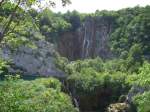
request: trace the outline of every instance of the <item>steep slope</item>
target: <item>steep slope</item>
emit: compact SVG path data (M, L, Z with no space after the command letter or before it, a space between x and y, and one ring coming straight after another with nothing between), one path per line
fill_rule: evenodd
M9 69L11 73L21 73L25 75L35 75L48 76L63 77L64 74L56 69L54 62L54 55L53 57L55 50L53 44L52 44L48 42L43 39L34 40L33 38L30 38L30 41L32 41L32 46L27 45L29 44L23 44L16 48L12 50L9 45L6 45L2 47L1 53L1 57L7 60L11 60L12 61L12 65L10 69ZM40 35L39 33L38 35Z
M114 25L115 20L110 16L102 17L98 16L100 17L86 17L86 19L85 20L77 30L73 32L67 32L63 33L59 42L58 49L58 50L62 56L68 57L70 59L81 59L99 56L103 58L108 58L112 57L112 54L108 45L109 43L110 35L113 30L115 23Z

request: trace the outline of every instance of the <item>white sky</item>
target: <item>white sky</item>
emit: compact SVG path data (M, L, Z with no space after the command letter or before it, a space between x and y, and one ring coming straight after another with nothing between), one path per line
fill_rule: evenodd
M105 10L103 9L110 10L116 10L124 8L138 6L136 5L143 6L150 5L150 0L71 0L72 4L63 8L58 2L57 5L55 9L51 8L53 11L58 12L58 11L65 12L68 10L72 11L73 10L77 10L79 12L87 13L94 12L98 9L99 10Z

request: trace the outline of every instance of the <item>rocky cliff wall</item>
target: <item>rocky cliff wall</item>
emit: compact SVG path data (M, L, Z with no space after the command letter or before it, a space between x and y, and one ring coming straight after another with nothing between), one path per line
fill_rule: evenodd
M100 17L87 17L85 20L77 30L73 32L66 32L62 34L60 38L61 38L58 45L58 50L62 56L68 57L69 59L73 60L77 59L81 59L99 56L103 58L108 58L112 57L112 54L109 47L109 39L114 27L114 21L113 21L108 17L102 17L98 16Z
M30 75L35 76L33 75L40 76L51 76L58 77L60 78L65 76L63 72L58 70L55 66L55 62L54 61L55 59L54 54L56 50L55 51L54 45L46 41L44 40L46 39L35 39L32 37L31 39L29 36L30 41L33 43L35 47L34 48L27 45L30 42L27 42L27 44L23 44L19 46L16 48L11 49L9 45L6 44L1 48L0 57L8 61L9 60L12 62L11 67L9 67L9 72L12 73L17 73L23 75Z
M84 22L75 30L73 31L63 32L59 40L57 49L58 51L61 55L66 57L71 60L81 59L88 58L93 58L99 56L103 58L108 58L112 57L112 54L108 45L111 32L113 31L114 23L115 22L110 19L110 17L104 17L98 16L100 17L86 17ZM38 37L34 37L28 37L28 40L35 44L36 45L36 49L31 48L26 45L22 45L20 46L16 49L12 51L11 50L7 45L2 48L1 57L6 59L7 60L11 60L14 66L14 68L10 68L10 73L14 72L14 73L18 72L22 74L31 75L42 75L46 76L48 75L61 77L65 75L55 67L54 61L55 57L53 56L53 52L57 51L56 50L52 44L44 40L40 39L36 39ZM37 34L39 38L40 34Z

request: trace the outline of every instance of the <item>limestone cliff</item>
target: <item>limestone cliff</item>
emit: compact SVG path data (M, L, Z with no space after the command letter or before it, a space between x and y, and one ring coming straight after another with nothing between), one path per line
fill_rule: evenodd
M9 45L5 44L6 45L2 47L1 52L1 57L5 59L6 60L10 60L12 64L12 65L9 69L10 73L19 73L23 75L32 75L49 76L60 77L64 77L64 74L55 67L55 65L54 61L55 57L53 55L55 51L54 46L54 45L46 41L44 40L46 39L35 39L35 37L28 37L29 41L33 42L32 43L36 47L31 47L27 45L29 43L20 45L16 48L11 49ZM39 33L38 36L40 35Z
M58 45L58 50L62 56L68 57L69 59L73 60L99 56L103 58L108 58L112 57L112 54L108 45L111 32L113 31L114 23L109 17L104 17L98 16L100 17L86 17L86 19L85 20L77 30L73 32L66 32L62 34L60 38L61 38Z
M93 17L88 16L85 19L77 29L72 31L64 32L60 36L60 38L57 44L58 45L57 50L61 55L66 57L71 60L81 59L88 58L93 58L99 56L103 58L109 58L113 56L108 45L109 43L109 39L114 27L114 23L109 16L107 17L103 16ZM31 48L24 44L20 46L16 49L12 51L11 50L7 45L3 46L2 49L1 56L7 60L12 60L14 67L15 68L10 68L11 73L12 72L23 72L20 74L33 75L45 75L43 76L50 75L59 76L64 76L62 72L58 71L56 67L55 66L54 62L55 56L54 58L53 54L56 50L53 45L44 39L37 39L38 36L39 38L41 34L39 33L35 35L34 34L37 32L33 31L35 32L30 31L30 33L33 33L33 37L25 37L30 41L35 44L36 48Z

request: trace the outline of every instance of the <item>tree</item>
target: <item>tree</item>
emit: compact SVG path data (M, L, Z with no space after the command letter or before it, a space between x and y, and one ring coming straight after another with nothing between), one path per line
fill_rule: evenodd
M14 1L10 0L1 0L0 5L1 8L2 6L3 5L8 2L13 2L11 3L15 4L15 6L11 13L9 15L7 19L7 21L3 26L2 30L0 32L0 42L1 42L9 30L9 28L16 14L19 7L26 8L26 9L30 9L32 5L38 5L42 2L38 0L12 0ZM62 1L62 5L65 6L67 4L71 3L70 0L60 0ZM54 7L56 5L54 1L48 0L49 4L50 5Z
M81 16L80 18L81 14L80 14L76 11L74 10L73 12L69 12L69 10L65 15L64 13L64 17L66 20L67 21L70 23L71 23L72 27L71 28L72 31L74 31L78 28L80 27L81 23Z
M67 95L61 91L61 84L57 79L51 78L46 78L48 79L40 78L42 79L38 79L31 81L27 81L16 79L7 79L7 81L1 81L0 84L0 112L78 112L78 109L74 108L74 107L71 101L71 98Z

